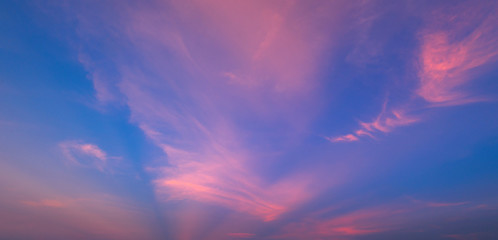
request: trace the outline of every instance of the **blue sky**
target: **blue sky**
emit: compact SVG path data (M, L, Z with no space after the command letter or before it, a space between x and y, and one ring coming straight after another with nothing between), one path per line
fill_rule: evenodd
M282 239L494 239L497 235L498 197L496 189L498 180L498 106L497 102L498 52L497 4L493 1L313 1L171 1L5 1L0 3L0 191L0 239Z

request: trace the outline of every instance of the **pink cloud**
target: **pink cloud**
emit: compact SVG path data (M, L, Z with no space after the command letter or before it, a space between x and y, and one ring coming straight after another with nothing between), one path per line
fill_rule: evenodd
M205 52L195 48L192 44L185 43L185 47L198 65L203 66L209 65L212 69L222 72L229 72L244 81L236 81L242 87L252 86L253 91L258 91L262 88L282 94L297 94L304 91L309 91L314 83L311 77L316 71L315 67L325 43L326 37L323 32L317 31L316 26L313 22L316 18L334 18L332 14L315 13L315 15L307 15L310 19L308 24L294 24L293 16L304 14L299 8L298 4L289 2L273 3L265 1L235 2L215 1L210 4L206 4L201 1L192 1L187 3L182 1L173 1L173 5L181 17L187 19L192 23L182 26L189 32L181 31L185 34L198 34L204 28L215 30L204 35L212 46L223 45L223 54L220 59L214 59ZM162 39L167 42L172 42L168 36L172 33L164 32ZM202 44L202 42L189 39L190 43ZM191 11L198 12L196 16L190 15ZM142 24L137 30L144 29ZM329 27L334 27L332 22ZM231 62L225 61L231 58Z
M307 215L302 221L291 223L285 226L272 238L279 239L354 239L358 236L368 235L401 229L403 225L408 224L413 220L413 214L422 213L426 216L431 216L436 219L441 212L434 213L433 207L439 207L443 210L451 210L453 215L456 211L446 208L466 205L470 202L435 202L418 200L411 197L406 197L383 205L367 207L353 211L337 215L333 217L327 217L332 212L338 209L342 209L341 205L317 211ZM461 214L468 214L469 208L463 208Z
M107 158L107 154L100 149L100 148L93 144L82 144L77 147L77 148L87 155L93 156L105 162Z
M349 142L358 141L360 137L367 136L371 138L375 138L375 133L380 132L387 133L398 127L410 125L415 123L419 121L417 117L409 116L405 113L406 110L399 109L391 110L389 113L386 109L387 102L385 102L383 108L381 112L373 121L369 122L360 122L360 128L356 130L352 133L342 136L336 137L326 137L326 139L332 142Z
M297 223L291 223L282 229L282 234L274 236L273 238L282 239L326 239L330 238L337 239L352 239L350 237L366 235L387 231L394 228L396 224L392 217L399 214L395 211L388 208L383 209L365 209L349 213L329 219L320 220L315 218L308 218L304 221Z
M347 142L358 141L359 139L355 135L351 134L347 134L347 135L336 137L335 138L325 137L325 138L331 142Z
M293 206L301 202L309 197L309 191L306 190L307 180L302 178L289 178L272 185L263 186L263 182L245 167L244 163L249 157L225 149L221 146L211 146L218 149L214 152L207 151L199 153L193 153L173 148L169 146L162 146L168 156L169 162L173 164L174 168L163 168L158 171L164 176L155 181L156 188L159 194L167 200L178 200L189 199L198 201L218 204L235 210L244 212L261 217L265 221L273 220Z
M59 143L59 146L66 159L70 161L71 163L80 166L97 168L100 171L104 172L109 170L109 161L119 159L118 157L111 157L105 152L96 145L79 141L67 141Z
M481 101L490 101L490 97L477 96L466 89L482 74L490 70L485 67L498 60L498 44L496 38L498 15L491 13L481 15L485 8L493 9L497 7L495 3L484 3L474 4L471 8L465 2L453 8L437 11L432 15L426 16L427 24L420 32L420 49L415 64L418 68L418 86L412 90L414 95L425 100L426 104L420 104L412 97L405 101L404 105L416 109L459 105L473 103ZM412 124L418 121L417 116L407 116L410 108L392 109L386 109L386 101L380 114L372 122L360 122L360 128L347 135L329 138L339 141L351 141L362 136L368 136L373 138L376 131L387 133L398 127ZM476 11L477 8L483 11Z
M159 199L163 201L190 200L220 205L238 211L257 216L266 221L274 220L281 214L308 198L311 193L306 189L311 178L304 176L290 176L271 184L266 184L247 164L256 160L254 154L246 150L241 134L242 130L226 118L226 114L215 108L205 107L214 114L205 118L195 117L196 111L186 111L180 107L181 111L175 111L175 107L169 109L160 96L148 93L152 92L137 81L124 81L120 88L128 98L128 104L132 110L132 119L154 143L162 149L167 157L169 167L152 167L148 169L158 177L154 182ZM178 135L171 137L164 131L172 131L163 126L170 126ZM203 106L208 102L200 102ZM135 75L127 74L131 78Z
M130 110L130 120L139 126L149 139L162 150L166 156L163 161L148 169L155 174L154 186L159 199L163 201L191 200L218 205L259 217L265 221L271 221L309 198L313 194L308 186L313 176L300 175L284 176L270 183L266 182L257 166L258 161L262 162L275 157L276 153L263 151L255 152L254 148L263 148L274 143L261 143L272 136L282 136L281 132L286 131L285 137L277 141L285 148L292 148L308 130L313 118L320 110L320 82L318 65L326 52L331 52L330 43L332 37L322 29L330 30L339 26L339 3L327 3L328 11L304 11L298 3L290 2L246 1L242 2L220 1L207 2L197 1L173 1L167 4L159 2L152 7L132 8L124 7L127 13L116 17L120 21L107 23L121 36L109 45L122 44L141 64L130 63L120 58L112 59L121 77L118 83L100 76L108 76L95 64L89 64L98 98L102 100L111 99L112 90L116 88ZM92 32L109 26L101 26L104 21L81 20L80 33ZM242 122L249 121L258 126L275 129L264 133L264 137L258 136ZM326 20L327 26L320 25Z
M422 98L431 103L438 105L458 105L472 102L481 101L484 99L472 97L470 93L462 88L475 80L482 70L477 68L484 66L496 60L498 56L498 44L496 41L496 32L498 28L495 23L498 21L496 14L491 14L484 16L471 12L467 6L459 5L461 11L455 13L438 15L437 18L444 21L444 27L438 26L443 24L434 23L427 29L421 33L421 39L422 43L419 60L421 66L419 71L420 85L416 92ZM486 8L485 4L481 5L477 5L477 8ZM462 37L457 37L460 35L465 35ZM461 34L465 32L469 32L466 34Z
M246 162L254 158L244 149L236 130L230 122L220 119L207 126L196 118L185 114L179 114L166 109L160 102L160 98L155 98L151 95L147 95L139 88L126 85L125 91L129 98L133 112L132 119L137 122L147 136L163 149L171 167L148 168L159 177L155 182L156 190L161 199L165 201L190 199L202 202L215 203L236 210L259 216L267 221L275 219L278 215L284 212L292 205L297 203L308 196L305 190L306 180L290 178L272 186L265 186L258 176L248 168ZM171 139L163 131L161 125L167 123L181 135ZM153 105L156 109L148 109Z
M360 122L360 124L363 128L362 131L372 133L376 131L386 132L390 132L394 128L401 126L409 125L417 122L417 119L406 115L400 110L392 110L390 115L388 115L383 112L377 116L375 120L371 122ZM368 134L363 134L366 135Z

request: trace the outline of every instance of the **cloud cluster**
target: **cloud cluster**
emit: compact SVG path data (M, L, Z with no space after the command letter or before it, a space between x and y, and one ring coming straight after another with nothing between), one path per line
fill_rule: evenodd
M459 4L449 10L436 12L425 16L426 25L418 31L419 48L414 57L413 62L418 75L417 83L414 88L410 90L412 96L405 102L388 102L392 105L398 105L404 107L386 108L388 101L384 102L382 110L371 122L359 122L360 128L353 132L342 136L325 138L332 142L352 142L360 140L360 136L368 136L374 138L376 132L389 132L400 126L410 125L419 121L418 117L411 112L421 109L460 105L491 100L491 98L474 93L468 90L474 81L479 80L479 76L490 70L484 67L498 60L498 44L495 39L498 29L495 23L498 19L498 15L485 9L494 9L495 4L484 3L471 7L464 3ZM423 99L424 103L420 103L419 98Z

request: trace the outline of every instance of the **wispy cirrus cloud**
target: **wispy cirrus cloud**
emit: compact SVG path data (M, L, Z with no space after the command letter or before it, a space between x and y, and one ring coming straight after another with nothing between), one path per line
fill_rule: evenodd
M330 138L332 137L325 137L325 139L329 140L331 142L347 142L358 141L359 139L358 137L352 134L347 134L347 135L336 137Z
M60 149L66 158L70 163L78 166L95 168L102 172L106 172L111 171L110 167L115 164L115 161L121 159L118 157L108 156L108 154L96 145L90 143L86 143L82 141L67 141L59 143Z
M233 209L261 217L265 221L273 220L293 206L308 198L310 193L306 188L308 182L301 178L295 179L291 177L270 185L263 186L263 182L243 165L250 157L231 152L218 145L216 153L211 149L198 153L194 153L172 148L168 146L163 146L169 161L174 167L163 167L159 171L160 178L155 181L155 185L160 196L167 200L181 200L188 199L217 204Z
M339 19L349 6L346 1L318 2L309 5L297 1L287 2L249 1L245 2L215 1L208 3L201 1L154 1L139 6L126 3L109 7L90 9L78 9L78 34L84 39L91 38L92 46L83 45L78 48L81 64L85 66L93 83L97 98L101 103L118 102L124 104L129 112L129 120L139 128L153 145L161 150L161 156L143 164L151 176L151 185L158 201L167 206L196 203L207 207L217 206L268 224L278 225L280 218L297 211L302 205L334 184L335 179L362 171L358 167L360 160L345 161L349 156L337 156L331 152L326 155L308 150L304 155L294 154L312 131L315 117L325 111L323 107L329 99L324 90L335 80L321 75L321 68L328 68L330 59L326 58L334 49L334 40L345 35L338 30ZM382 110L358 122L357 127L345 131L345 135L324 138L331 142L353 142L368 138L374 138L421 121L418 114L411 110L433 107L438 94L453 93L460 85L449 85L433 92L427 92L421 79L430 79L437 66L430 59L439 45L453 45L451 40L438 44L428 35L419 41L421 50L409 62L428 66L416 70L417 83L403 99L390 98L383 102ZM330 216L312 216L307 220L287 227L289 234L281 235L299 239L348 238L383 232L398 226L393 220L380 221L401 214L398 208L381 207L373 209L360 209ZM68 158L80 165L96 168L108 172L110 156L97 145L80 142L71 142L62 147ZM383 54L379 44L370 44L369 35L372 20L384 14L371 11L357 15L364 29L359 43L365 47L356 47L347 57L347 61L359 60L363 64L370 64ZM178 239L195 239L196 223L201 221L196 212L182 213L178 229ZM257 235L238 233L231 229L220 233L225 237L252 237ZM461 206L465 203L434 203L426 203L423 207L442 207ZM317 170L315 158L331 160L323 165L323 173ZM437 102L443 104L454 105L459 101L455 98ZM30 202L34 206L50 206L51 202ZM454 50L440 50L451 57ZM308 164L313 171L303 170ZM367 5L377 5L373 0Z
M367 122L359 121L360 128L346 135L334 137L327 137L326 139L333 142L350 142L357 141L362 136L368 136L374 138L376 132L389 132L398 127L410 125L420 121L419 117L411 113L414 109L424 109L460 105L490 100L492 98L473 93L469 89L474 81L479 80L479 76L489 70L485 67L498 59L498 44L495 40L498 29L495 23L498 19L495 13L486 9L493 9L497 7L495 3L484 2L471 8L466 3L462 3L444 11L438 11L427 15L427 25L419 30L419 46L420 50L416 52L413 62L417 71L417 84L409 91L411 96L403 102L393 102L403 107L399 108L385 108L388 101L384 102L382 110L373 121ZM425 103L419 102L420 97Z
M321 19L329 22L327 29L335 28L337 16L329 13L339 11L332 7L343 3L324 3L330 11L301 11L298 2L282 2L278 4L265 1L236 2L224 1L215 1L210 4L200 1L172 1L167 3L159 1L139 8L125 6L127 14L116 17L120 22L106 22L108 26L90 19L80 19L80 33L91 32L111 26L120 37L109 45L121 44L133 58L141 59L140 64L113 57L113 53L104 51L103 55L112 59L119 71L120 79L118 83L99 76L113 75L101 70L83 46L81 52L81 62L90 72L99 99L104 102L113 99L111 90L117 89L130 111L130 118L156 146L163 150L166 161L148 168L155 177L154 184L156 193L162 201L191 200L218 205L257 216L266 221L275 219L312 195L307 186L312 178L306 174L283 176L269 183L258 171L257 163L275 156L272 146L278 144L281 149L291 148L306 131L319 108L319 79L314 77L318 74L317 66L331 37L321 30L324 26L317 24ZM296 23L295 16L308 20ZM255 148L272 149L263 151L253 152ZM170 9L174 9L173 14L163 14Z
M419 121L419 119L413 116L406 114L404 109L395 109L388 111L387 108L387 101L385 101L381 112L373 121L367 122L359 122L359 128L352 133L343 136L335 137L326 137L326 139L332 142L351 142L360 140L361 137L367 137L375 139L375 135L379 133L387 133L399 127L413 124Z
M458 105L485 100L485 98L473 96L465 87L477 78L482 70L478 68L497 60L498 56L498 44L495 39L498 28L495 24L498 20L497 14L486 9L495 7L495 3L484 4L476 6L483 12L477 12L475 8L470 8L465 4L457 5L456 11L438 13L434 17L440 21L432 21L432 25L420 33L421 42L420 60L420 70L418 74L420 79L420 85L416 92L421 98L436 106Z

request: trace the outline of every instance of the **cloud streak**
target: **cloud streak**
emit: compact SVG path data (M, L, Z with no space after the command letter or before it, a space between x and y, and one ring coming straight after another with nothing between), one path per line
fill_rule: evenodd
M342 136L336 137L326 137L326 139L334 143L337 142L352 142L360 140L360 138L365 137L376 139L375 135L379 133L388 133L396 128L413 124L419 121L419 119L415 117L407 115L404 109L398 109L387 111L387 101L383 104L383 108L381 112L373 121L369 122L359 122L360 128L356 130L352 133Z
M88 167L95 168L102 172L107 172L111 171L110 164L115 164L110 160L120 160L116 157L111 157L105 152L96 145L95 144L85 143L81 141L66 141L59 143L60 149L66 158L72 164L83 167Z

